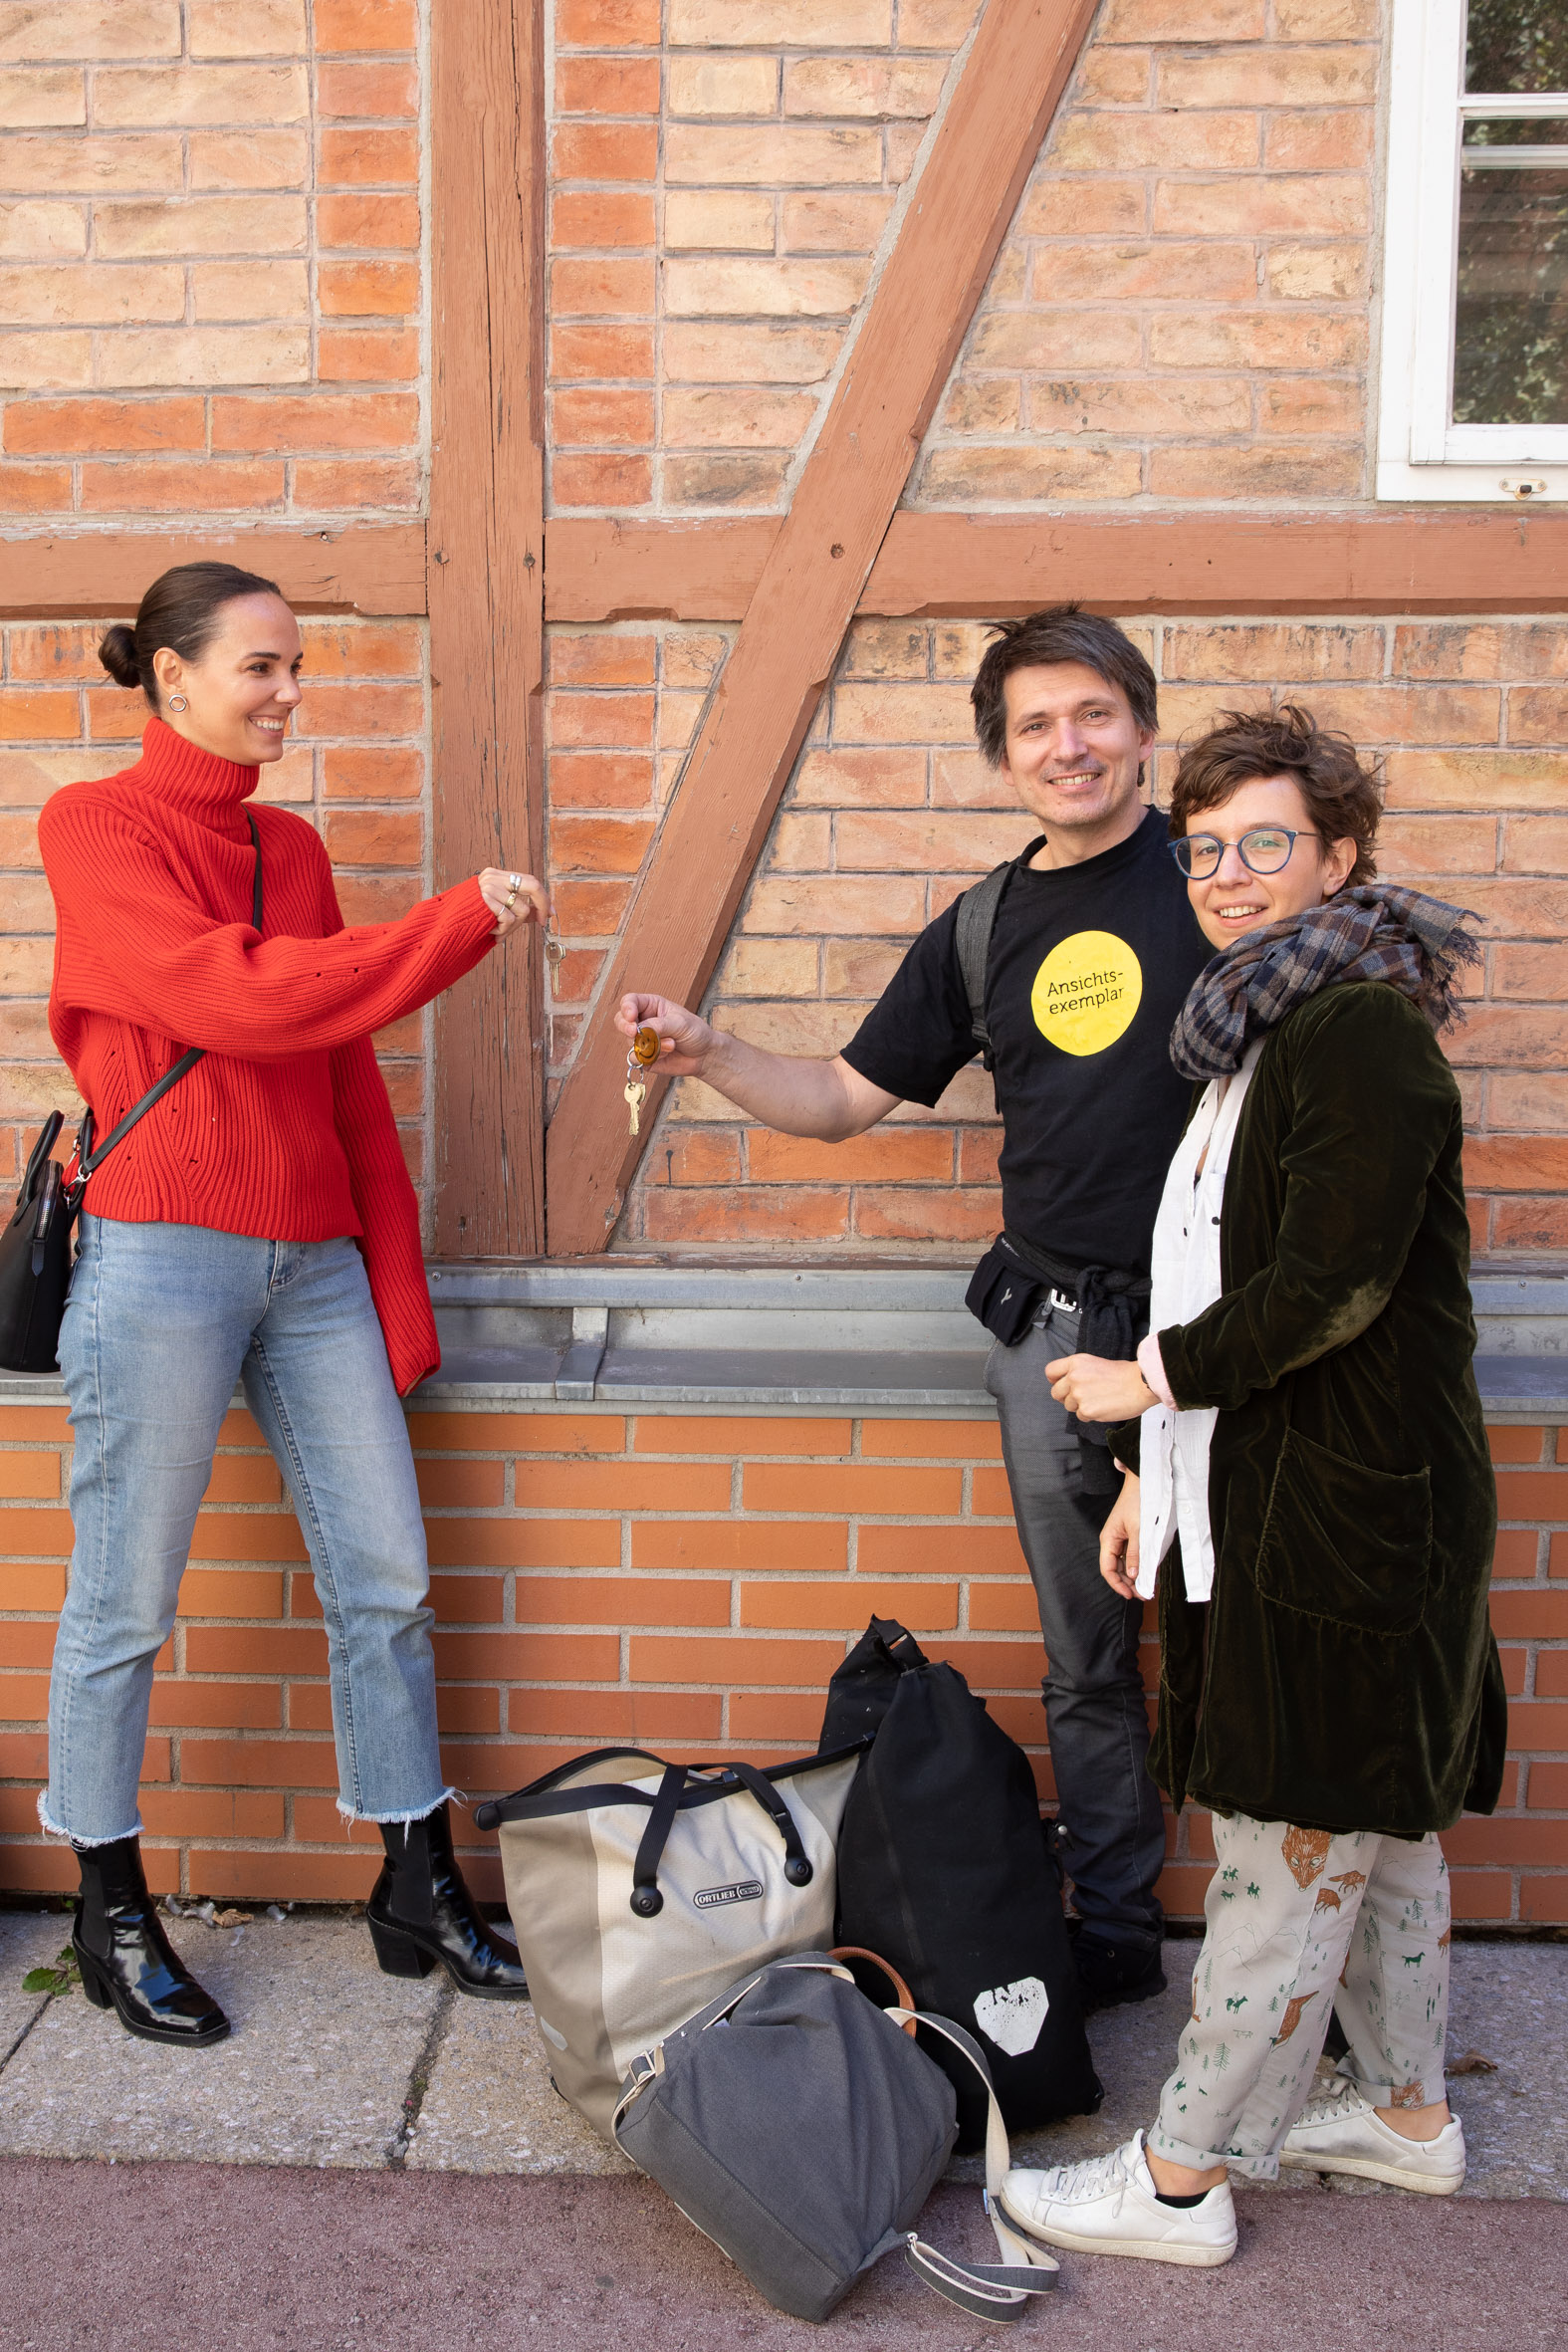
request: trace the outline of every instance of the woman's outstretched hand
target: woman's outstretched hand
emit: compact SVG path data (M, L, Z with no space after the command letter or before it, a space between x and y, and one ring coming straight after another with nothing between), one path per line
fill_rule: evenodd
M487 867L476 876L485 904L496 917L495 938L504 939L518 926L532 920L545 924L549 915L549 897L544 885L531 874Z
M1157 1400L1136 1361L1105 1359L1081 1353L1053 1360L1044 1368L1053 1398L1078 1419L1096 1423L1115 1423L1139 1416Z
M1123 1485L1102 1528L1100 1539L1100 1571L1104 1579L1123 1600L1137 1598L1135 1583L1139 1565L1140 1482L1136 1473L1127 1472Z

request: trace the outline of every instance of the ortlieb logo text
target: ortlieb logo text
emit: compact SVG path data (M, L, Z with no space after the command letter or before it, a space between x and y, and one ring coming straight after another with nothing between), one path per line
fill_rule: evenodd
M763 1899L765 1889L761 1881L750 1880L698 1890L693 1898L694 1906L700 1909L711 1908Z

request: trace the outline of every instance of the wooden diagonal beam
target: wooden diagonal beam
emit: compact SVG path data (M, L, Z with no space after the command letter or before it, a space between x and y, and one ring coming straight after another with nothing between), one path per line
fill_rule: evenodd
M1095 10L1095 0L990 0L788 513L778 533L603 981L574 1065L562 1089L548 1136L548 1248L555 1257L603 1251L653 1122L657 1087L636 1140L627 1136L623 1044L611 1024L620 994L633 986L696 1003L711 975L960 345Z

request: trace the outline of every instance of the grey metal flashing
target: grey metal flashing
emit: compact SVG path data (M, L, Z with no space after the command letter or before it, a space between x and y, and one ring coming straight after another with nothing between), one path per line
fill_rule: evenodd
M587 1411L853 1412L884 1416L990 1418L995 1409L983 1381L990 1338L963 1305L970 1268L642 1265L613 1261L438 1266L428 1271L444 1357L441 1372L416 1392L416 1405L468 1409L566 1403ZM1476 1263L1472 1283L1479 1344L1475 1369L1487 1418L1495 1422L1568 1421L1568 1268ZM0 1374L0 1401L59 1402L61 1381Z

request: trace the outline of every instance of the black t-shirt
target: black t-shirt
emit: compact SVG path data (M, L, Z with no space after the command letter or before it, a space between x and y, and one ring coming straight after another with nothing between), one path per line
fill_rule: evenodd
M985 1004L1004 1127L1001 1173L1005 1225L1023 1241L1071 1263L1147 1270L1154 1222L1170 1158L1185 1122L1192 1085L1175 1070L1168 1052L1172 1026L1193 981L1212 954L1191 910L1184 881L1169 854L1165 814L1151 810L1129 839L1077 865L1044 871L1028 867L1044 836L1024 850L1007 884L992 936ZM957 952L956 903L923 932L842 1056L852 1068L887 1091L931 1107L975 1052L971 1016Z

